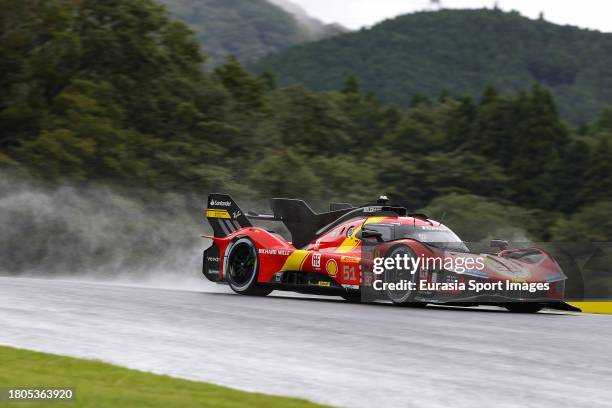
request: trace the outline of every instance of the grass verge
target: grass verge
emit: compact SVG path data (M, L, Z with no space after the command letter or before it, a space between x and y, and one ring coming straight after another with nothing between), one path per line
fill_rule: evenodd
M100 362L60 356L0 346L0 387L37 388L57 388L66 387L75 389L76 402L0 403L2 407L14 406L21 408L46 406L89 407L142 407L153 408L182 407L217 407L222 408L245 407L279 407L300 408L323 407L304 400L245 392L211 384L180 379L128 369Z

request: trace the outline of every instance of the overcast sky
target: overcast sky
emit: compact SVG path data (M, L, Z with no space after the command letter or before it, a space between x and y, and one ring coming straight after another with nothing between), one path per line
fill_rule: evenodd
M338 22L349 28L355 29L364 26L369 26L387 18L410 12L428 8L430 2L426 0L290 0L299 4L313 16L325 22ZM499 8L506 10L517 10L525 15L536 19L542 10L546 20L561 24L569 24L612 33L612 1L608 0L498 0ZM449 8L472 8L493 7L495 0L441 0L444 7Z

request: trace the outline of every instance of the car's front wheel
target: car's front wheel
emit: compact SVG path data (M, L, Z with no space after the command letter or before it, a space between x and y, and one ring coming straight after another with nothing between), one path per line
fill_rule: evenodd
M418 283L418 271L413 271L402 268L393 267L384 271L384 282L387 283L386 296L396 305L412 307L422 307L427 304L415 301L418 291L417 285ZM415 255L409 247L401 245L393 248L385 257L395 259L398 255L403 259L405 255L409 260L414 259ZM393 290L389 288L389 284L394 284L396 288Z
M226 261L227 265L226 272L229 285L234 292L245 295L258 296L265 296L272 292L272 289L261 286L257 281L259 266L257 249L254 244L249 238L243 237L234 242L229 249Z

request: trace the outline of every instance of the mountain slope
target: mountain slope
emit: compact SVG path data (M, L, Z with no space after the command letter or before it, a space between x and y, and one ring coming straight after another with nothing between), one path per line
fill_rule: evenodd
M198 38L213 65L221 63L227 55L234 55L241 61L246 63L255 61L268 54L294 45L327 37L342 31L305 16L296 17L291 13L267 0L158 0L161 4L165 5L172 15L190 26L196 33Z
M320 39L341 33L347 33L349 30L339 24L326 24L319 20L311 16L300 6L288 0L267 0L272 4L276 5L294 17L300 25L306 29L311 35L313 39Z
M374 90L385 101L408 105L414 95L419 94L435 97L444 91L451 94L480 93L489 81L504 89L528 88L534 82L539 82L552 90L564 117L573 122L582 122L592 119L605 103L612 102L612 35L525 18L515 12L507 13L497 10L444 10L437 12L424 12L406 15L379 24L369 29L291 48L266 57L251 68L257 72L267 70L276 75L279 84L301 83L316 90L338 89L349 75L354 75L366 89Z

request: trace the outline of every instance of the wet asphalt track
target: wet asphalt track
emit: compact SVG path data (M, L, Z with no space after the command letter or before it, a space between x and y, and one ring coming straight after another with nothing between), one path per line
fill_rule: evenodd
M362 407L612 407L612 316L557 314L515 315L501 311L431 307L421 310L397 308L386 305L352 305L333 298L328 300L284 297L253 298L234 295L221 288L197 281L187 290L171 290L74 282L0 278L0 343L60 354L99 359L134 368L276 394L293 395L336 405Z

